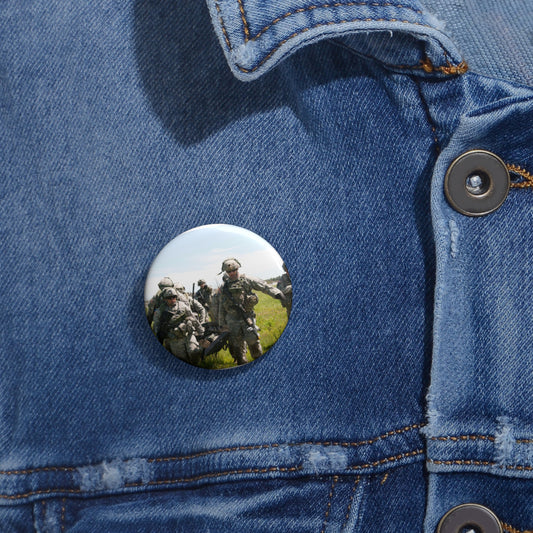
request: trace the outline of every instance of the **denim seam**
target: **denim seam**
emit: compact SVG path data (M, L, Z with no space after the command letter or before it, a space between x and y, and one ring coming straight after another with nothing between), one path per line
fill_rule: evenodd
M242 0L238 0L239 8L241 15L241 19L243 22L243 27L245 35L245 41L246 43L250 39L249 26L247 19L245 14L244 7Z
M61 532L64 532L66 528L65 524L66 506L66 498L63 498L62 501L61 514L60 518L60 522Z
M393 64L385 61L370 54L363 53L356 50L337 40L332 39L330 42L349 51L356 56L378 62L387 68L393 69L412 70L422 70L427 73L440 72L449 75L461 75L467 72L469 68L467 63L463 60L456 66L451 63L449 59L449 56L445 50L442 51L446 59L446 66L435 67L428 57L421 59L417 65Z
M433 144L437 157L441 150L441 149L437 133L437 126L435 121L431 115L430 109L428 104L424 96L420 83L413 77L412 78L414 83L417 89L426 117L426 119L431 129L433 138Z
M366 6L381 7L393 7L412 11L417 14L423 14L423 12L410 7L399 4L388 3L380 4L376 2L353 2L316 5L298 9L287 13L275 19L269 24L264 27L255 35L250 38L249 25L246 17L242 0L238 0L241 17L243 23L244 39L245 44L251 41L255 41L276 24L293 15L320 8L325 9L332 9L336 7ZM325 26L359 22L399 22L405 24L410 24L435 29L430 25L407 20L380 18L357 18L337 22L319 23L313 26L302 28L277 44L268 55L263 58L255 67L249 69L236 65L241 72L251 73L259 68L280 48L291 39L312 29ZM462 74L468 70L467 62L463 61L454 66L449 60L446 50L442 48L448 65L435 67L427 57L420 65L398 65L397 68L414 69L422 69L426 72L440 72L447 75ZM233 50L218 1L214 1L226 45L229 51Z
M344 530L349 520L350 516L351 509L356 492L357 489L360 482L361 477L362 476L358 475L353 485L351 494L346 511L345 516L345 520L341 528L341 531Z
M300 465L292 467L277 467L255 468L208 473L189 478L182 478L170 480L163 480L125 484L124 487L135 487L151 485L173 484L178 483L186 483L193 482L208 478L221 477L238 474L249 473L291 472L300 471L304 469L304 465ZM360 465L350 465L344 468L348 471L353 470L366 469L370 468L391 462L396 462L405 458L417 456L425 453L424 449L419 449L407 452L373 462Z
M202 474L194 477L131 483L125 483L122 488L132 488L167 485L191 483L206 479L219 478L233 475L248 474L266 474L276 472L288 473L289 472L298 472L304 470L304 465L289 467L282 467L276 466L260 468L251 468ZM0 499L13 500L21 499L36 495L41 495L54 493L73 494L100 494L100 490L91 491L87 490L57 487L57 488L30 491L26 493L12 495L0 494ZM418 456L425 452L421 449L411 451L385 458L375 462L357 465L351 465L344 468L344 471L349 471L366 469L385 464L397 462L406 458Z
M21 499L36 495L42 495L55 493L72 494L82 494L84 491L81 489L73 489L67 488L63 489L59 488L55 488L51 489L46 489L31 491L23 494L19 494L11 495L0 494L0 499L10 500L14 500Z
M430 440L437 441L452 441L452 443L456 443L460 441L471 440L488 440L494 442L496 439L496 437L489 435L460 435L458 436L436 436L430 437ZM528 444L533 443L533 439L526 438L524 439L515 439L515 443L520 444Z
M311 441L295 443L277 443L257 445L229 447L210 450L186 456L166 457L151 458L145 459L149 462L160 462L183 461L197 458L218 453L223 453L264 449L275 448L283 446L293 447L314 445L329 446L356 447L367 445L372 445L384 439L410 431L424 427L424 424L414 424L390 431L374 438L355 442L339 442L331 441L315 442ZM0 475L20 475L31 474L36 472L53 471L62 471L66 472L78 470L79 467L57 466L50 466L31 469L18 470L0 471Z
M490 461L485 461L470 459L441 460L429 459L426 460L430 463L437 465L466 465L485 466L498 467L502 469L524 471L533 471L533 466L529 465L502 465L496 462Z
M187 456L156 458L148 459L149 462L182 461L196 458L217 453L253 450L269 448L275 448L283 446L293 447L314 445L327 446L356 447L367 445L372 445L389 437L424 427L424 424L414 424L405 427L390 431L374 438L355 442L347 442L325 441L320 442L310 441L295 443L278 443L258 445L233 447L210 450Z
M418 14L423 14L423 12L410 7L391 3L386 3L380 4L376 2L346 2L348 3L337 2L333 4L326 4L297 9L280 16L275 19L269 24L264 27L254 36L250 37L248 21L246 17L242 0L238 0L245 37L244 42L255 41L269 29L281 21L290 16L319 8L329 9L337 7L367 6L382 7L393 7L401 9L408 9ZM218 1L215 0L215 5L218 12L222 30L225 37L226 43L229 51L233 51L229 39Z
M371 463L367 463L362 465L353 465L345 467L348 470L357 470L370 468L391 462L395 462L405 458L412 457L424 454L425 450L421 449L417 449L412 451L399 454L395 456L385 458Z
M380 485L384 485L388 479L389 475L389 472L387 472L382 479L380 483Z
M526 181L516 182L511 182L511 187L516 188L524 188L533 187L533 174L532 174L520 166L518 165L506 163L506 166L509 172L516 174L523 178Z
M257 40L262 35L272 27L284 19L295 14L303 13L304 12L322 8L327 9L338 7L368 6L379 7L393 7L401 9L407 9L421 15L423 12L407 6L399 5L388 3L381 4L374 2L349 2L345 3L337 2L333 4L314 5L303 8L297 9L291 12L286 13L275 19L269 24L263 28L254 36L245 40L245 42ZM239 1L240 4L242 0Z
M356 22L399 22L399 23L419 26L434 29L433 26L407 20L379 18L357 18L348 20L334 21L324 23L320 23L300 29L278 43L276 47L255 66L249 69L236 65L239 70L244 73L251 73L261 67L265 62L269 60L271 56L287 42L301 34L316 28L327 26L338 25ZM465 73L468 69L466 62L462 61L456 65L449 63L445 66L434 66L428 57L421 65L409 66L400 66L397 68L415 68L422 69L426 72L440 72L447 75L455 75ZM446 52L443 48L443 52L447 58L448 56Z
M339 477L338 475L334 475L333 478L328 498L328 501L325 515L322 528L321 533L325 533L330 511L331 511L331 506L335 487Z
M461 435L459 436L448 436L430 437L430 440L447 441L457 442L463 440L484 440L495 441L495 437L487 435Z
M224 37L227 46L229 51L233 50L232 49L228 34L223 20L221 10L219 4L217 0L214 3L216 8L219 20Z
M233 470L221 472L215 472L203 474L188 478L181 478L169 480L161 480L144 482L130 483L124 484L124 487L130 488L130 487L153 486L180 483L190 483L201 480L228 476L232 475L249 474L263 474L275 472L296 472L304 469L304 465L297 465L299 466L287 467L282 467L276 466L260 468L252 468Z

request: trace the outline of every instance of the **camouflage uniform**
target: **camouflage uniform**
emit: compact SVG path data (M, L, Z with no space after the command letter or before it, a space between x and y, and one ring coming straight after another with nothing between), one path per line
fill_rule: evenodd
M184 286L178 283L177 282L174 286L177 292L178 299L188 305L197 317L200 323L204 323L206 320L207 311L200 302L187 294Z
M262 355L262 347L259 341L259 332L256 324L254 307L258 302L257 295L253 291L260 291L274 298L284 300L281 291L268 285L265 281L239 274L235 281L227 278L220 291L218 302L218 320L220 327L228 329L230 333L229 342L229 352L239 365L247 363L246 354L247 344L252 358L256 359ZM235 259L227 259L222 266L222 270L226 272L234 270L242 265Z
M198 291L194 295L197 301L209 312L210 304L213 291L212 288L207 285L205 281L201 279L198 282L199 287Z
M168 277L164 277L158 284L159 290L151 299L148 304L146 310L147 317L150 324L152 323L155 310L162 305L164 302L161 296L162 293L165 288L170 288L174 287L173 281Z
M174 304L170 306L166 302L155 311L152 327L154 332L162 344L167 349L175 356L182 360L195 365L200 361L203 351L199 344L197 337L204 335L204 329L188 305L184 301L177 300ZM177 295L176 289L166 289L163 293L163 299L169 294Z
M285 301L281 304L286 308L287 316L289 318L292 308L292 285L287 269L285 265L283 265L285 272L280 279L277 284L277 288L285 295Z

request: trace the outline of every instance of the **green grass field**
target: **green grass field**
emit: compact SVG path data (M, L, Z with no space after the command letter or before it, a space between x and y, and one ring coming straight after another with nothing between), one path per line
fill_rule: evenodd
M285 308L282 307L280 301L260 292L257 292L258 302L254 309L257 316L256 320L259 328L260 340L264 354L275 343L283 331L287 323L287 314ZM226 368L237 366L230 354L228 350L222 350L215 354L211 355L205 358L198 366L205 368L217 369ZM247 360L252 361L249 350L247 350Z

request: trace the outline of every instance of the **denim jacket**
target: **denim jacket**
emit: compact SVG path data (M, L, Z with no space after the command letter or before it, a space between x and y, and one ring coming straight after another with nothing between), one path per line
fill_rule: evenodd
M447 26L420 2L211 0L207 2L78 0L4 0L0 6L1 295L3 323L0 363L0 531L75 532L434 532L443 515L459 504L477 503L492 509L506 533L533 529L533 312L533 131L531 56L500 18L500 39L513 53L482 56L477 72L449 33L462 34L460 25ZM290 321L275 347L253 364L221 372L191 367L163 352L147 326L142 303L144 281L151 261L168 240L193 227L215 223L235 224L261 235L279 251L290 271L295 294ZM476 218L459 213L446 198L444 179L454 160L470 150L485 150L500 157L511 178L509 194L497 211ZM531 25L531 5L515 13L517 26Z

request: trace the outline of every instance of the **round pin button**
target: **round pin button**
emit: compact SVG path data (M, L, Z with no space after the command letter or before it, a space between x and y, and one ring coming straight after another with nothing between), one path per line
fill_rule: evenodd
M196 367L220 369L243 365L259 358L273 346L285 328L292 308L292 285L286 265L273 247L259 236L243 228L222 224L198 227L181 234L164 247L152 263L145 284L145 311L152 331L163 347L175 357Z
M443 516L437 527L436 533L462 533L467 531L471 531L477 533L503 533L501 523L492 511L484 506L472 503L468 503L454 507Z
M451 206L460 213L469 216L482 216L490 213L498 209L506 199L510 186L510 180L509 173L503 161L493 153L483 150L471 150L463 154L454 160L446 173L444 186L446 196Z

